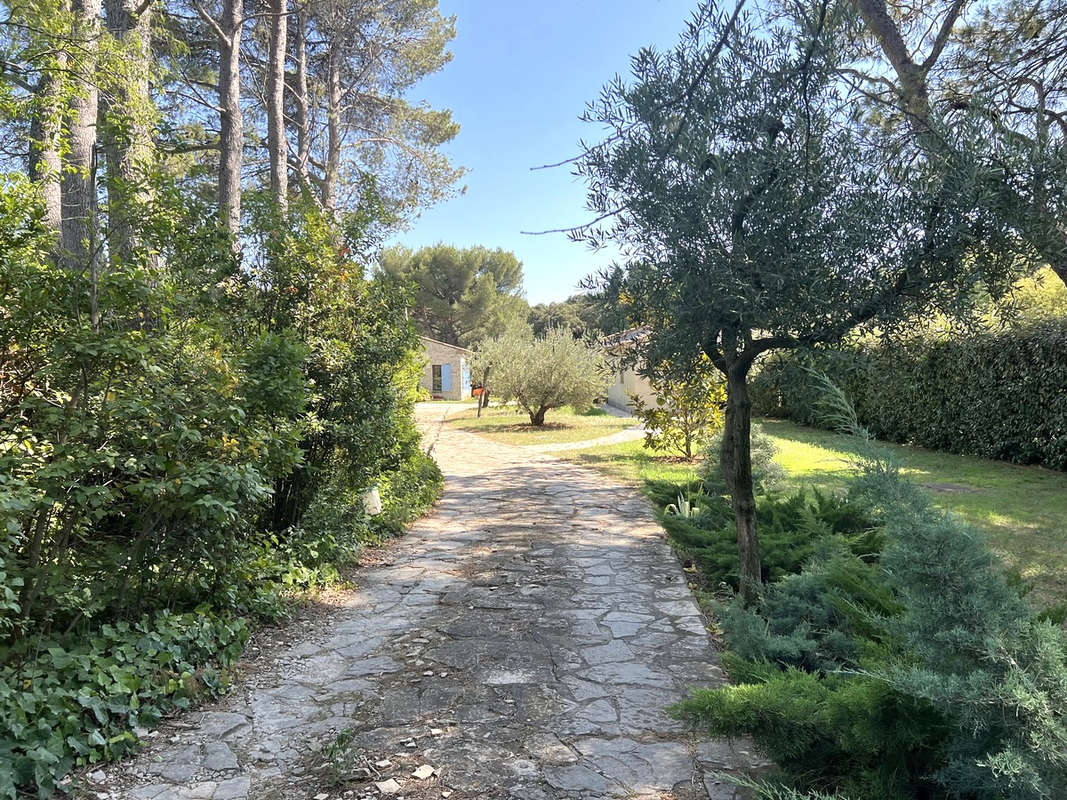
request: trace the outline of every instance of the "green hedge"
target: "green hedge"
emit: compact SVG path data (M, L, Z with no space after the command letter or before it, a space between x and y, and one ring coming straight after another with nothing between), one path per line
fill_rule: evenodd
M866 345L839 350L787 354L769 359L754 382L754 405L758 414L784 417L806 424L819 425L818 397L806 365L824 372L850 396L861 422L879 439L919 445L933 449L1067 470L1067 320L1054 320L1017 330L985 333L949 340L916 339L894 346Z

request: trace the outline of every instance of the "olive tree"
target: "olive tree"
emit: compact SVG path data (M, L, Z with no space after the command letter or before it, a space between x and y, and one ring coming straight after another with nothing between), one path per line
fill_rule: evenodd
M532 425L542 426L548 411L567 405L580 407L589 405L604 392L609 380L609 371L605 358L599 350L576 338L566 328L552 328L539 338L528 331L516 331L483 341L475 356L475 368L479 373L488 370L493 393L505 402L513 400L528 414Z
M645 363L693 363L705 357L724 375L727 391L721 467L736 518L742 592L749 600L756 595L761 577L750 446L751 408L747 381L754 362L766 352L837 341L859 324L870 322L886 329L932 307L956 307L980 275L1004 269L996 214L989 214L967 140L974 130L963 116L949 135L960 157L934 167L907 149L878 148L853 109L857 106L837 76L836 48L827 20L833 9L826 1L801 22L754 25L737 8L728 16L707 2L695 16L678 46L667 53L644 49L632 61L632 79L615 78L585 115L608 133L599 144L586 148L576 167L589 183L589 206L598 220L576 232L596 246L612 239L626 256L626 291L631 319L653 331L641 346Z

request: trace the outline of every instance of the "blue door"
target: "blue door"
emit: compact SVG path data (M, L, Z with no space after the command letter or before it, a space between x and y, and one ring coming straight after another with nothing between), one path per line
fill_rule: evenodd
M462 368L462 391L461 400L471 396L471 371L469 367L464 364Z
M452 391L451 368L451 364L441 364L441 392L448 392Z

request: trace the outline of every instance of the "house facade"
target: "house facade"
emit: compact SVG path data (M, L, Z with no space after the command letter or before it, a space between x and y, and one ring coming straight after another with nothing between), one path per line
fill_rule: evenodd
M471 395L471 364L473 353L468 349L438 341L427 337L420 337L426 361L420 380L420 385L436 399L459 400L468 399Z
M601 340L601 348L615 368L614 382L607 389L607 400L608 404L621 410L632 411L634 397L647 404L654 403L656 393L647 378L638 373L633 362L631 350L641 341L649 335L650 331L646 328L636 328L609 336Z

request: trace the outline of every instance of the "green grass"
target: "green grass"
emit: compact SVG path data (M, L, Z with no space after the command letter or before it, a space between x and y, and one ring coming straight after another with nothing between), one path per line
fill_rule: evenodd
M1036 467L1029 467L896 445L886 445L913 481L929 487L941 506L953 510L985 532L990 543L1008 565L1016 569L1033 585L1041 600L1051 602L1067 598L1067 474ZM855 441L848 437L776 420L764 420L763 427L779 448L778 460L787 470L789 488L814 486L824 490L845 488L852 470L849 460L857 454ZM660 458L643 449L640 440L616 445L566 452L563 456L639 486L649 480L687 481L696 476L696 465Z
M477 418L475 408L462 411L449 416L447 424L455 428L484 436L496 442L515 445L528 445L587 441L616 433L635 424L633 419L615 417L597 408L577 412L569 406L547 412L544 425L539 427L532 426L526 413L513 406L491 406L483 410L481 418Z

